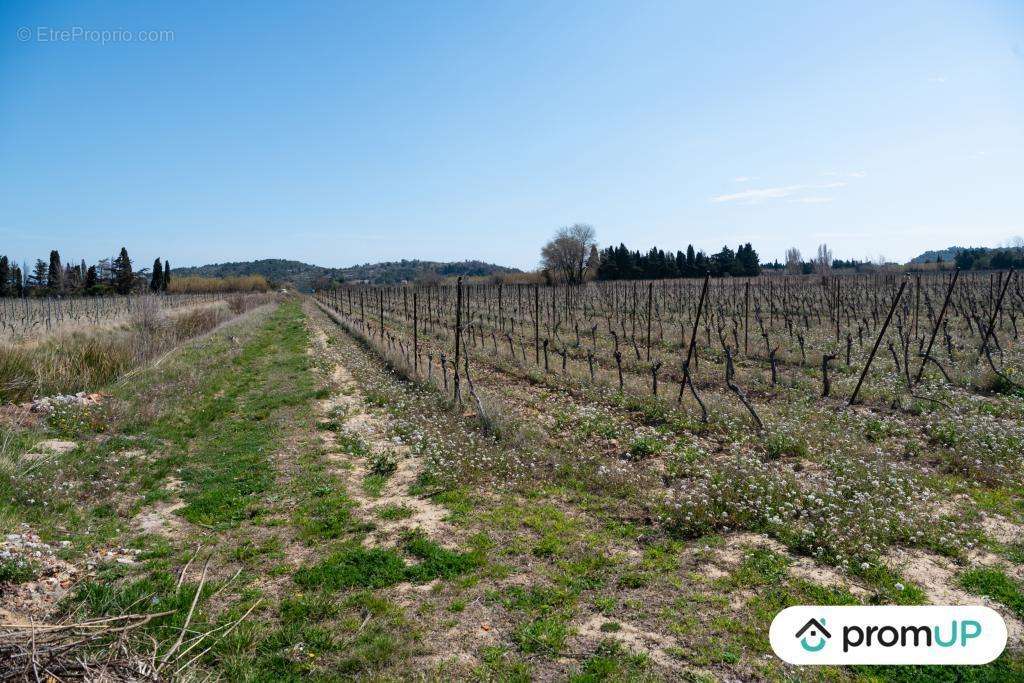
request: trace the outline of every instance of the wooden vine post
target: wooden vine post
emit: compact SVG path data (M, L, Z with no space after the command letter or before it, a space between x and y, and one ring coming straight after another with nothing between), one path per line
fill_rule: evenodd
M934 325L930 338L919 368L914 380L914 384L920 382L925 366L930 356L934 341L941 325L951 298L957 280L960 273L959 267L954 272L947 290L945 298L939 314Z
M418 295L416 290L414 288L413 295L413 354L414 376L418 378L418 302Z
M459 364L461 353L461 327L462 305L463 287L461 275L457 280L456 293L455 329L454 327L455 338L454 377L454 397L457 403L461 404L460 378L459 371Z
M648 283L647 319L646 336L646 359L649 363L651 356L651 336L652 314L653 292L653 283Z
M748 343L750 295L750 285L749 278L745 284L744 316L744 355L749 355Z
M694 320L686 358L683 363L683 381L681 384L677 402L681 402L685 388L688 383L696 399L700 401L696 394L690 374L689 367L695 352L697 333L698 335L699 324L707 292L710 275L706 275L702 287ZM704 410L703 404L701 403L702 410Z
M877 352L879 346L891 321L899 301L906 287L907 281L903 280L897 293L892 303L886 319L882 327L863 370L847 405L852 405L855 401L858 395L863 382Z
M539 284L534 284L535 298L534 326L535 348L535 364L539 364L540 360L539 320L540 311L539 296Z

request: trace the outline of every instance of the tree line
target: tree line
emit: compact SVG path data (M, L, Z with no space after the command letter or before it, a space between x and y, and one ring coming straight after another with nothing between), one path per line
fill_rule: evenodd
M1017 247L999 249L979 248L970 248L960 251L954 258L955 266L961 270L988 270L993 269L1000 270L1012 268L1017 269L1024 269L1024 248ZM941 256L937 260L941 262Z
M84 260L77 264L63 262L57 250L51 250L48 261L38 259L30 270L26 263L20 266L5 255L0 256L0 297L96 295L101 294L126 294L145 291L166 292L171 279L171 267L169 261L155 260L151 271L147 274L147 269L136 272L126 248L122 247L117 257L102 259L95 264L87 266Z
M596 270L596 280L684 278L698 278L709 274L714 277L720 276L753 277L759 275L761 271L758 255L750 243L739 245L735 251L726 246L713 255L708 255L703 251L697 251L690 244L685 251L667 252L657 247L653 247L645 253L629 249L622 243L617 247L609 247L599 252L599 263Z
M631 250L621 243L618 247L611 246L599 251L593 226L585 224L573 224L559 229L551 240L544 245L541 251L541 270L549 281L577 284L589 279L606 280L631 280L675 278L698 278L707 275L718 276L755 277L762 271L758 255L749 242L739 245L735 251L725 245L718 253L711 255L695 250L691 243L685 251L667 252L655 246L645 253L638 250Z

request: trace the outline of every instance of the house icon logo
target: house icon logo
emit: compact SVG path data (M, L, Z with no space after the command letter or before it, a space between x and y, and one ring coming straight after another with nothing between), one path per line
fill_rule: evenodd
M808 652L817 652L823 649L831 635L824 625L825 618L817 619L812 618L796 633L795 637L800 639L800 643L803 649Z

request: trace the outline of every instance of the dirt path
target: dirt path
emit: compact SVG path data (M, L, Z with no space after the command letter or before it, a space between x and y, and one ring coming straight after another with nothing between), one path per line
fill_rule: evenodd
M312 352L329 374L331 395L319 402L317 410L322 428L320 434L334 473L347 479L349 495L358 503L360 516L375 523L376 529L364 539L364 545L390 547L396 545L406 531L418 530L443 545L453 545L453 529L445 520L448 511L425 498L411 494L410 489L422 472L422 464L410 451L409 446L397 437L390 437L394 427L383 410L371 407L338 351L332 348L327 330L335 325L325 314L310 303L306 310L311 330ZM368 493L367 478L375 474L387 476L379 492ZM362 455L350 453L353 437L361 447Z

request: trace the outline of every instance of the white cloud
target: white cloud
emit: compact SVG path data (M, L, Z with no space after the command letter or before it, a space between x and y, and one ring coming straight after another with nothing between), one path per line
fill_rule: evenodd
M713 197L711 201L715 203L732 202L759 202L768 199L785 198L807 187L803 185L793 185L782 187L755 189Z
M758 203L766 200L787 198L809 190L828 189L845 187L847 183L839 181L829 183L813 185L801 184L777 187L746 190L741 192L716 196L711 198L712 203L738 202L743 203Z
M733 182L741 183L746 182L757 179L757 177L743 176L738 176L733 179Z
M789 200L792 202L799 203L812 204L831 203L836 199L833 197L811 197L805 197Z
M833 171L827 171L819 174L824 177L842 177L857 178L857 179L866 177L867 173L863 171L857 171L844 173Z

